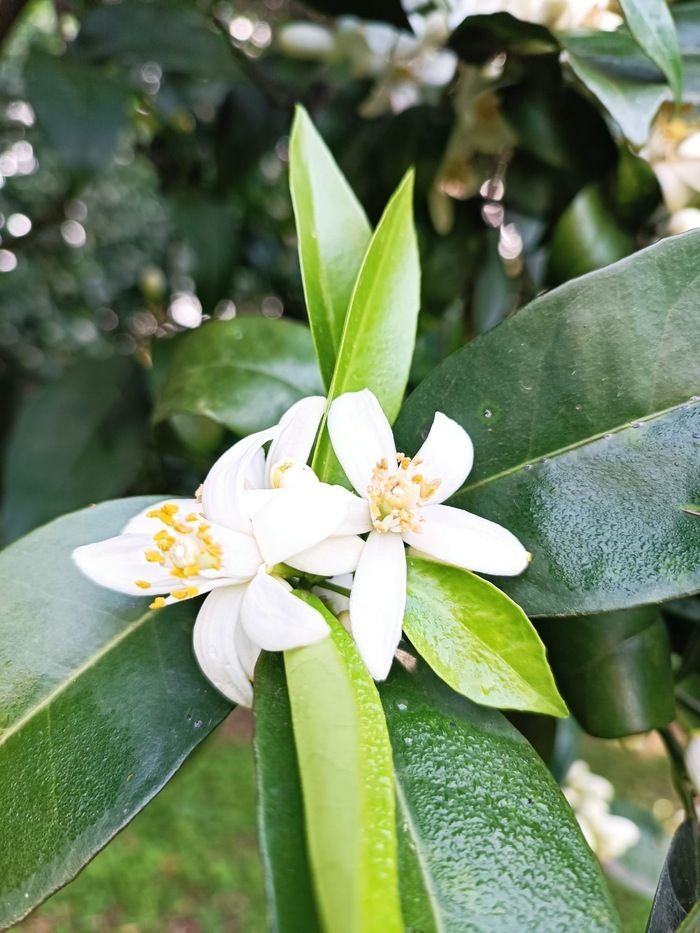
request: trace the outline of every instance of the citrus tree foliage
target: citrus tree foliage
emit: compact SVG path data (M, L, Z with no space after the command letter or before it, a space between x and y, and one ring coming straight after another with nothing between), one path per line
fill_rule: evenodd
M594 853L618 879L620 851L602 837L622 816L610 814L606 790L594 807L573 778L558 788L570 760L560 750L571 716L590 735L614 738L660 730L685 814L660 873L648 930L692 929L700 895L693 732L700 727L700 317L700 116L697 105L700 4L644 0L539 8L519 0L415 10L409 3L320 0L307 13L279 2L249 6L122 0L118 3L16 4L0 15L3 61L0 70L0 449L2 453L0 663L0 799L0 927L11 925L75 875L153 796L232 707L200 672L191 645L196 602L162 608L90 584L70 561L73 548L121 533L128 519L164 496L190 497L216 458L236 440L270 427L301 399L371 390L393 427L396 447L413 457L440 411L469 434L476 454L473 468L447 506L487 518L514 533L533 558L521 576L486 576L408 551L402 640L387 680L373 681L344 616L317 589L323 575L290 574L296 598L321 615L330 634L315 644L261 653L253 674L259 825L271 928L280 931L619 930L620 925ZM321 482L349 486L325 412L309 463Z

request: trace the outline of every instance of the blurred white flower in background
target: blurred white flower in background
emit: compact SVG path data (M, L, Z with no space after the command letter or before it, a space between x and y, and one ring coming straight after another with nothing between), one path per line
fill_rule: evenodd
M631 819L610 813L610 804L614 795L614 787L607 779L593 773L584 760L573 761L563 783L563 793L574 811L584 836L591 848L602 862L611 861L621 856L636 844L640 838L640 829Z
M685 754L685 760L686 770L696 792L700 795L700 730L695 730L691 733Z
M678 111L670 104L663 106L653 125L649 138L638 154L650 164L658 180L666 207L672 215L700 201L700 115L695 108L685 107ZM690 219L686 216L679 219L678 224Z
M450 8L449 23L453 29L467 16L506 12L521 20L538 24L557 30L582 28L613 32L624 22L615 0L554 0L454 0Z

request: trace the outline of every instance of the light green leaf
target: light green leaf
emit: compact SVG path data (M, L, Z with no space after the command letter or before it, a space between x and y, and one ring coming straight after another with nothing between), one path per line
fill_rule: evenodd
M698 495L697 467L700 444L697 347L700 343L700 274L697 267L700 233L694 232L659 243L618 263L568 283L540 297L498 327L464 347L438 367L409 399L395 428L400 450L417 451L437 409L458 421L470 433L476 449L475 469L451 503L500 523L516 534L534 557L524 575L497 583L531 616L604 612L679 597L700 589L700 522L682 509Z
M499 712L480 707L454 693L418 661L412 674L395 664L388 681L380 687L393 749L402 844L402 893L407 929L427 933L502 933L506 931L582 931L600 933L619 929L598 864L584 840L574 816L541 758Z
M403 627L406 634L424 659L443 680L459 693L483 705L543 713L555 716L567 716L567 709L558 692L546 659L544 646L524 612L493 584L464 570L409 556L407 589L408 595Z
M598 31L587 33L574 32L558 34L558 38L567 54L567 59L573 71L586 87L596 96L620 127L625 136L635 145L642 145L647 139L651 122L662 102L668 98L669 92L662 72L644 56L634 39L623 28L613 32Z
M159 791L193 749L232 708L201 676L192 653L191 628L199 604L191 601L157 612L148 611L148 601L97 588L78 573L70 558L73 547L117 534L131 516L153 501L152 497L115 501L63 517L0 552L0 578L4 582L0 624L0 837L13 844L0 846L0 927L4 928L20 919L53 891L67 882Z
M356 279L371 237L371 227L361 206L305 110L297 105L289 146L290 187L297 228L299 255L309 321L325 385L330 387L345 320Z
M285 665L306 815L307 840L319 910L324 928L335 933L397 933L403 929L399 905L394 790L390 745L379 695L348 634L317 598L301 592L296 594L321 612L331 628L330 636L317 644L285 652Z
M389 202L373 236L357 279L346 319L335 369L328 396L330 400L343 393L369 388L376 395L390 422L396 418L405 392L414 348L420 297L420 263L413 219L413 172L408 172ZM336 480L343 476L331 447L328 435L324 429L314 455L313 468L324 481Z
M683 67L675 25L666 0L619 0L630 31L648 57L659 66L666 76L677 102L681 103L683 94Z
M86 360L74 366L60 379L29 391L19 411L7 447L3 480L4 496L1 513L2 541L6 543L60 514L128 491L142 467L147 434L144 392L140 371L132 361L122 358L107 360Z
M254 715L255 719L254 746L257 779L259 835L262 859L265 870L269 928L275 933L315 933L319 929L306 846L302 797L283 659L279 653L262 652L255 669Z
M285 411L301 397L322 393L319 373L308 328L294 322L248 317L229 321L213 322L177 338L178 344L170 360L169 374L158 394L154 419L159 422L176 414L202 415L223 424L236 434L243 436L274 424Z

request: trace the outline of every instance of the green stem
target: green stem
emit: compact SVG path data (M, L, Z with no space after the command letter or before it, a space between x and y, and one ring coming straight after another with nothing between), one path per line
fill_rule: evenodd
M350 591L348 588L340 586L331 582L327 580L325 580L318 584L318 585L323 588L347 597L350 598Z
M694 788L686 770L683 749L669 727L665 727L658 730L666 749L671 767L671 774L674 786L682 802L687 817L694 825L696 832L699 828L694 799Z

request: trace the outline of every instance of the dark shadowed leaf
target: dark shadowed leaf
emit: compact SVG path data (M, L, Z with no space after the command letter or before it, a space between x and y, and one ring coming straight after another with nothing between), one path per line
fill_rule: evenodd
M687 820L676 830L656 892L646 933L666 933L677 929L693 933L699 928L697 910L695 920L686 916L700 899L700 835L697 824Z
M76 874L84 864L158 792L190 752L230 710L230 705L209 686L198 670L191 647L191 630L198 603L187 602L156 613L147 609L148 600L123 596L94 586L74 568L70 555L74 547L116 534L131 516L145 507L153 498L138 498L115 501L63 517L0 552L0 577L3 589L3 611L0 623L0 748L0 835L13 843L0 848L0 927L12 924Z
M378 3L374 3L370 0L306 0L307 5L313 9L332 17L344 15L350 15L365 19L389 23L398 27L409 29L409 22L403 7L399 0L382 0Z
M468 16L452 33L449 43L462 59L469 62L484 62L495 54L502 52L509 52L525 55L534 55L557 52L557 43L551 32L542 25L521 20L506 12L498 12L493 14Z
M656 607L641 607L636 609L571 619L543 620L537 625L549 652L550 662L560 689L580 725L591 734L606 738L620 737L665 726L674 716L673 676L668 638L665 626Z

